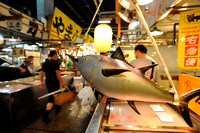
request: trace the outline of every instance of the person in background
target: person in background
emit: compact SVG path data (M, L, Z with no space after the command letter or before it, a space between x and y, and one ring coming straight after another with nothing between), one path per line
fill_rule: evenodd
M136 59L130 62L131 65L137 68L139 68L152 65L155 64L153 61L147 58L146 59L147 48L143 45L137 45L135 48L135 57ZM150 79L154 81L155 82L159 82L160 80L160 76L158 71L158 67L156 66L152 68L145 72L145 76Z
M32 62L34 58L34 56L30 56L18 66L18 68L21 72L21 76L22 78L31 76L35 75L35 72L34 71Z
M73 69L73 61L70 59L67 60L67 65L68 69L72 71Z
M48 94L49 93L53 92L57 90L61 87L62 88L66 87L65 86L61 77L58 61L57 62L58 56L56 51L50 51L49 56L49 60L48 60L44 63L40 72L40 79L41 83L40 87L43 88L45 88L45 84L48 90ZM51 121L51 118L49 116L54 105L54 98L52 94L49 98L48 102L46 106L45 112L42 118L42 122L43 121L47 123ZM44 85L44 73L46 78Z
M48 53L48 57L45 59L45 63L46 62L51 59L50 55Z

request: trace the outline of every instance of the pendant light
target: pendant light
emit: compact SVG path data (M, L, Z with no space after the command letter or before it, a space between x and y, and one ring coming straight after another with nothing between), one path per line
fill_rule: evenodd
M110 50L112 41L112 30L110 26L106 24L101 24L97 26L94 31L94 37L95 49L99 52L106 52Z
M118 14L122 19L128 23L130 23L130 19L127 17L129 17L129 13L126 9L124 13L120 12L118 12Z
M150 32L152 36L156 36L164 34L163 33L161 30L157 29L156 25Z
M139 25L139 21L133 20L131 20L130 25L129 23L128 29L131 29L132 30Z

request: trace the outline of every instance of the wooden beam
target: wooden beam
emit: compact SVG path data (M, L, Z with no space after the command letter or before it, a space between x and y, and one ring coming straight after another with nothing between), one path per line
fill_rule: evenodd
M121 11L121 4L120 6L118 0L115 0L115 4L116 16L116 24L118 24L118 37L116 38L120 39L121 37L121 18L117 15L119 14L117 13Z

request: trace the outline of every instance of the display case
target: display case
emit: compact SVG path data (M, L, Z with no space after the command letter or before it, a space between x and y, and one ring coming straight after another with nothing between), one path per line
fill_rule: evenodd
M178 111L177 107L175 106L171 106L170 104L162 103L155 103L139 102L135 102L136 107L140 113L140 115L135 112L128 104L126 101L122 101L114 99L106 98L104 96L104 98L100 104L98 104L96 109L89 126L88 125L87 133L100 133L104 132L108 133L137 132L196 132L200 131L200 126L196 123L195 122L196 127L190 127L184 120Z

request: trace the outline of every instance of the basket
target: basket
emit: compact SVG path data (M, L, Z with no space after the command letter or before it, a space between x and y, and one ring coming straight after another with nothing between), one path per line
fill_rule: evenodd
M54 94L54 104L57 105L63 105L69 102L70 102L74 101L75 97L75 95L73 91L68 91L70 92L63 92L56 94Z

